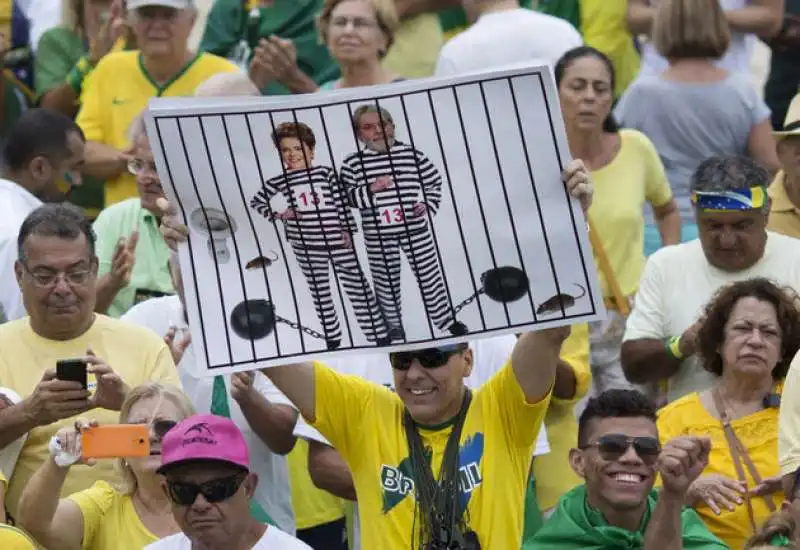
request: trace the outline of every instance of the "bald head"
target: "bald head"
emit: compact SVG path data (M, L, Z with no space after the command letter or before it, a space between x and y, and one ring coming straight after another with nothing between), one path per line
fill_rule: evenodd
M194 95L196 97L214 97L237 96L256 96L260 95L260 91L244 72L224 72L215 74L207 79L196 88Z

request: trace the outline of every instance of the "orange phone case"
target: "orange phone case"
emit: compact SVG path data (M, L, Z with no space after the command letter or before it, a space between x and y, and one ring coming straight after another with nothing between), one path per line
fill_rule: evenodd
M150 452L149 439L149 429L147 425L129 424L121 424L119 425L106 425L91 427L82 433L82 457L87 458L114 458L123 457L128 458L149 456Z

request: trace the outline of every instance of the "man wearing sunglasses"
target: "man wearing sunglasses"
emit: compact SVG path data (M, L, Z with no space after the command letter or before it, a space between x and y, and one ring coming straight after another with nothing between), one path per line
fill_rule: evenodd
M535 441L549 402L561 346L570 329L563 327L520 335L508 363L478 390L468 391L464 381L473 369L473 353L466 343L390 354L395 392L354 376L343 375L319 362L272 367L263 371L295 404L302 414L340 453L351 471L359 505L361 548L396 549L418 548L420 539L427 544L446 542L460 544L451 548L519 548L522 533L524 498ZM438 539L419 491L434 490L419 466L421 462L438 480L444 479L448 462L454 455L458 465L449 492L439 493L446 507L449 501L457 519L446 526L449 542ZM451 451L448 441L456 428L461 433ZM413 444L416 433L421 443ZM496 507L502 501L502 513Z
M656 425L656 410L653 402L637 390L607 390L589 401L579 420L578 447L570 452L570 465L586 483L563 495L554 514L523 550L544 550L641 548L645 550L721 550L729 547L710 533L695 511L683 506L688 487L700 474L707 464L711 443L707 438L679 437L669 441L661 448ZM662 485L660 491L652 490L657 475L661 475Z
M173 516L183 532L165 538L146 547L146 550L312 550L307 545L275 527L260 523L250 514L250 503L258 483L258 476L249 470L250 460L246 441L235 423L229 419L213 415L195 415L179 423L166 434L161 443L162 466L157 472L164 476L163 487L171 501Z

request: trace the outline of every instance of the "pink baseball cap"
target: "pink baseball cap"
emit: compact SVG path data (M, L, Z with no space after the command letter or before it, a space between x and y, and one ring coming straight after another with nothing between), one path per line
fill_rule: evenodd
M161 452L162 464L157 473L163 473L167 469L182 463L198 461L212 461L226 463L249 470L249 455L246 442L241 432L234 422L227 418L209 414L191 416L170 429L161 442Z

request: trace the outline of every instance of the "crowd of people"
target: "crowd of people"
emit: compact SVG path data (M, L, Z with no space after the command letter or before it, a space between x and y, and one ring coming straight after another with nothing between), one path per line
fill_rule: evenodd
M0 208L0 548L57 550L482 549L498 550L800 548L800 46L800 1L781 0L214 0L196 50L189 42L199 14L194 0L5 0L0 15L3 61ZM553 72L572 159L563 176L565 189L583 207L607 314L601 321L413 351L351 355L210 377L193 349L178 252L189 232L164 194L143 115L152 97L219 97L302 94L485 71L523 63L547 65ZM97 458L83 456L84 435L104 426L143 426L149 435L148 456ZM296 124L284 124L263 147L314 150L314 136ZM763 94L753 86L749 60L758 39L771 48L770 72ZM283 181L267 182L255 198L264 214L291 223L268 205ZM86 364L86 383L61 377L55 366L66 359ZM384 344L402 337L387 328L375 338Z

